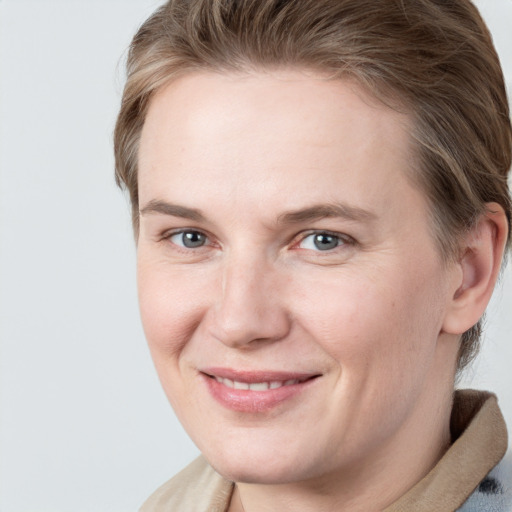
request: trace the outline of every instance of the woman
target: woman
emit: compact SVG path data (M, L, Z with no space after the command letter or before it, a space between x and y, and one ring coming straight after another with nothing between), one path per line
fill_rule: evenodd
M484 24L470 1L320 0L170 0L145 23L134 38L128 62L128 77L115 134L117 180L129 189L137 244L139 296L143 325L160 380L182 424L204 455L154 494L141 510L267 511L474 510L510 509L501 460L506 450L506 428L493 395L469 391L453 394L455 378L477 351L481 319L495 284L510 233L511 205L506 179L510 167L512 134L501 68Z

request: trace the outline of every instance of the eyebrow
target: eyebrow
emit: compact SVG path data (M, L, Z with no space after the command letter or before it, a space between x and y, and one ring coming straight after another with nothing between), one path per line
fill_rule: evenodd
M277 220L277 224L295 224L327 218L342 218L348 220L361 222L375 220L377 216L374 212L342 203L327 203L314 205L306 208L285 212L280 215ZM197 222L204 222L207 220L204 214L200 210L166 202L162 200L150 200L140 211L140 215L155 214L160 214L188 219Z
M165 215L183 218L198 222L203 222L207 219L200 210L170 203L160 200L151 200L142 208L140 210L140 215L155 214L163 214Z
M278 218L278 223L287 224L294 224L328 218L342 218L347 220L363 222L375 220L378 216L373 212L357 207L341 203L328 203L315 205L302 209L283 213Z

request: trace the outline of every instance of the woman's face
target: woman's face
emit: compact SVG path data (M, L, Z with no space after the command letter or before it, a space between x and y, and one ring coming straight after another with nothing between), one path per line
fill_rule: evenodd
M143 324L155 365L167 396L188 433L215 468L232 480L269 483L307 480L374 463L414 440L442 416L438 405L451 391L457 346L442 330L453 293L455 271L442 263L430 231L428 209L424 197L406 177L412 165L409 118L377 103L353 83L329 80L297 71L247 74L194 73L171 83L153 98L143 131L140 149L139 196L141 211L138 245L138 283Z

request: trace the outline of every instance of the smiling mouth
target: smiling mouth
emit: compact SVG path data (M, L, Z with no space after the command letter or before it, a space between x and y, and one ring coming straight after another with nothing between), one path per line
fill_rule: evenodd
M277 406L286 402L306 390L319 378L322 374L312 374L266 371L243 371L221 368L204 369L200 372L212 397L223 406L234 411L248 413L259 413L271 410Z
M208 374L209 377L214 379L219 383L229 388L237 390L262 391L277 389L286 386L290 386L301 383L316 377L318 376L309 376L304 378L300 378L283 380L274 380L258 382L250 382L240 381Z

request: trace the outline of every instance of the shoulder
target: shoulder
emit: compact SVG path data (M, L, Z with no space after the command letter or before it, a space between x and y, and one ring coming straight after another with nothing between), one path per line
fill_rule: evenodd
M203 457L199 457L170 480L157 489L146 501L141 508L139 512L225 512L230 501L233 488L232 483L224 479L209 465Z
M457 512L512 512L512 452L509 452L480 483L476 489Z

